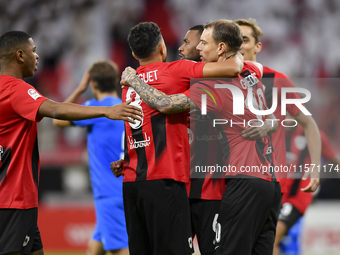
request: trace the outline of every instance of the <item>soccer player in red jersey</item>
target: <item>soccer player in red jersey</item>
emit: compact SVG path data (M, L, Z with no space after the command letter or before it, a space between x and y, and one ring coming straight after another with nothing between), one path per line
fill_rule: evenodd
M138 108L128 105L129 102L112 107L88 107L65 103L57 103L43 96L31 86L21 79L32 76L37 69L38 59L39 57L36 52L36 47L32 38L24 32L18 31L10 31L0 36L0 62L1 66L0 85L0 107L1 111L0 118L0 200L0 254L43 254L43 248L39 230L37 225L39 173L40 169L37 136L37 123L44 117L48 117L69 120L77 120L101 117L132 121L128 117L140 119L136 115L142 116Z
M294 105L287 105L287 110L302 127L303 127L307 141L307 145L310 153L312 163L316 165L321 165L321 140L317 125L312 117L304 114ZM286 87L296 87L288 76L282 73L264 66L263 73L263 77L262 81L265 87L265 94L268 107L272 104L272 88L278 88L278 104L274 115L280 122L284 120L285 116L281 114L281 88ZM261 29L255 24L255 20L250 19L248 20L240 19L235 21L240 25L243 36L243 43L241 47L241 51L245 60L256 61L256 56L261 50L262 45L260 41L262 34ZM284 166L287 165L286 154L286 149L284 139L285 138L283 126L280 125L278 131L272 135L272 141L278 165ZM277 250L278 248L279 238L284 235L286 227L279 219L277 227L276 239L274 249L274 253L278 254ZM301 188L301 190L307 192L314 192L319 184L319 177L311 178L307 186ZM285 182L287 180L285 176L281 176L284 178L280 180L282 187L282 193L286 192ZM300 98L299 93L288 93L286 98Z
M215 234L213 224L219 211L220 204L225 188L225 183L224 179L218 178L213 179L211 175L203 179L201 174L200 178L190 178L190 182L186 182L187 189L189 197L193 238L196 234L201 255L206 255L213 254L215 246L214 244ZM200 41L200 37L204 29L202 25L197 25L190 28L183 39L183 43L179 48L179 56L183 59L195 61L200 61L200 57L199 52L196 48ZM208 153L193 153L191 160L191 167L194 161L201 165L208 164L205 162L210 162L209 165L216 164L216 160L223 157L216 154L216 157L208 157ZM198 139L189 136L189 141L190 145L196 144L197 146L206 147L210 144L210 147L219 146L217 139L213 145L211 141L206 140ZM123 164L123 160L111 163L112 169L116 176L120 176L121 174ZM216 137L215 129L210 132L201 135L203 136ZM190 129L190 124L188 130L189 134L193 133ZM206 118L205 124L208 124L208 119ZM200 118L201 125L203 118ZM199 145L195 143L200 143Z
M190 208L185 183L189 182L189 144L186 124L187 120L187 113L180 113L168 115L163 114L147 105L137 92L131 87L124 86L122 95L123 101L133 98L132 104L141 107L144 116L141 122L125 126L125 150L123 170L123 195L129 241L130 254L192 254L192 238L190 222ZM168 94L174 94L186 91L190 84L190 78L215 77L232 77L243 69L243 61L233 54L227 61L216 63L203 63L184 60L166 63L166 47L159 28L155 23L145 22L137 25L131 29L128 38L128 42L135 58L139 60L140 66L137 70L139 79Z
M218 140L222 136L216 133L214 128L209 128L210 119L195 115L196 109L189 116L191 120L188 124L189 140L191 153L190 170L190 182L186 184L189 197L193 238L196 234L200 253L203 255L213 255L215 248L214 241L215 237L214 224L218 216L221 201L225 188L225 183L224 178L219 178L222 174L201 174L195 175L193 165L210 165L223 164L221 152L219 145ZM200 41L200 37L204 29L203 25L196 25L187 32L183 40L183 44L179 47L180 57L187 60L200 61L200 56L199 52L196 48ZM215 149L217 154L208 153ZM195 148L199 149L195 153ZM197 131L194 127L198 127Z
M228 179L226 189L222 199L219 217L215 226L216 234L216 254L271 254L274 240L275 229L281 198L280 186L275 180L274 173L262 171L249 173L240 170L246 166L256 166L261 169L262 165L270 165L271 155L270 139L266 136L268 132L273 132L277 129L277 125L268 125L265 120L266 129L248 128L241 126L221 129L223 138L220 142L223 148L224 156L228 164L238 169L235 173L228 172L228 176L233 175L237 177ZM168 95L146 84L137 77L133 69L127 68L122 75L122 84L130 84L138 93L144 101L154 108L166 113L173 113L185 111L190 109L197 109L201 107L201 95L205 93L198 86L204 86L210 90L216 81L204 81L196 83L189 90L184 93L172 95ZM237 24L225 20L221 20L207 24L201 37L201 41L197 48L200 52L202 61L222 61L229 56L237 53L242 43L241 33ZM244 63L244 68L238 79L230 81L237 87L246 86L252 87L252 92L260 109L266 109L262 84L258 82L261 76L261 71L254 63ZM207 108L214 113L217 118L230 119L241 123L241 116L233 116L232 105L232 94L225 89L220 95L221 99L218 105L209 98ZM247 107L243 116L245 120L257 119L256 115L250 112ZM257 140L244 139L241 135L248 135L252 137L257 137ZM243 96L247 96L247 90L243 89ZM253 80L252 84L246 83ZM270 118L276 118L272 114Z

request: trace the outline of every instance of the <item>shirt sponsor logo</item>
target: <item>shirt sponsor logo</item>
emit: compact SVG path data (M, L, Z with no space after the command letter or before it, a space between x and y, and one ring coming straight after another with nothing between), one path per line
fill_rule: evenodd
M28 92L29 95L35 100L40 97L41 97L37 91L33 89L29 89Z
M25 239L23 243L23 247L25 247L28 243L30 241L30 237L26 235Z
M129 143L130 149L134 149L146 147L150 145L150 136L147 136L147 135L145 132L144 135L145 140L137 141L135 139L134 140L132 136L128 136L127 139L128 137L128 141Z

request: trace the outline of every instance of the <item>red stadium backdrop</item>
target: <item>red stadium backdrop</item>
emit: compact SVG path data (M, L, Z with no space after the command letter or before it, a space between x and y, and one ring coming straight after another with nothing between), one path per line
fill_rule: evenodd
M80 251L85 251L89 240L93 232L95 225L95 213L93 204L89 204L80 206L77 202L76 206L69 205L55 206L40 204L39 209L38 224L41 234L44 247L45 250L57 250Z

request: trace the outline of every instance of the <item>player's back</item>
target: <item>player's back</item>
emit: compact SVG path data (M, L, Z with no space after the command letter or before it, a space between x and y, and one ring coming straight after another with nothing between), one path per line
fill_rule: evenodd
M123 102L132 99L132 104L141 108L144 116L142 122L138 121L134 124L125 122L125 129L126 133L125 142L125 148L124 181L139 181L159 179L173 179L177 181L185 182L189 182L189 144L186 124L187 116L187 112L166 115L161 113L147 105L131 87L123 87ZM202 77L204 63L196 63L191 61L181 60L170 63L159 62L139 67L137 70L139 77L145 82L159 90L167 94L177 94L186 91L190 85L190 78L195 77Z
M117 178L113 176L110 167L110 162L123 158L123 149L122 143L124 128L124 121L113 120L103 117L102 118L88 119L87 120L73 121L76 126L87 127L87 143L89 158L89 167L91 183L94 198L105 197L121 197L122 185L122 178ZM122 102L120 98L108 96L100 100L92 99L82 104L86 106L106 106L108 107L113 106Z

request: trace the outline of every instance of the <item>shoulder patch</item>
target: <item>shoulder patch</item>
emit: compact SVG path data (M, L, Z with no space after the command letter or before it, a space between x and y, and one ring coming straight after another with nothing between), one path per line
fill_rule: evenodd
M29 95L35 100L40 97L42 96L37 92L37 91L33 89L29 89L28 92Z

